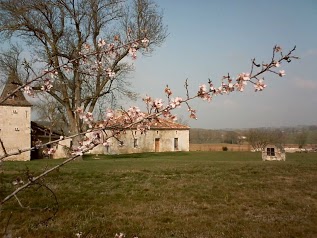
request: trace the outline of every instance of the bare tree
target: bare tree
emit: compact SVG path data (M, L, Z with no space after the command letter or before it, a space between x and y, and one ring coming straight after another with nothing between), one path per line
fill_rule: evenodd
M303 148L306 144L307 143L308 135L309 134L307 130L303 130L299 132L298 132L295 137L296 143L297 143L299 148Z
M68 135L69 131L66 131L69 127L67 123L67 119L65 116L64 108L53 98L48 96L49 95L40 96L38 101L33 107L37 115L38 120L47 122L49 124L45 126L47 126L51 133L55 130L61 131L64 135ZM49 138L50 142L51 138Z
M234 131L226 131L224 135L224 141L225 143L234 144L238 144L238 133Z
M279 145L284 144L285 139L282 131L277 129L250 129L247 134L247 140L254 150L260 150L264 149L266 145L270 144L274 144Z
M21 60L21 54L23 50L22 48L15 44L10 44L10 48L1 52L0 55L0 74L2 84L7 79L9 74L13 72L18 75L20 75L20 78L24 78L22 76L22 70L19 70L20 66L24 63Z
M83 130L81 122L75 112L77 108L82 107L84 111L93 112L100 98L113 94L115 89L127 96L132 93L123 87L125 77L132 69L126 58L131 52L129 42L136 42L141 39L147 39L147 49L143 50L142 44L134 45L135 49L149 55L155 48L163 43L167 35L162 19L162 13L158 11L158 6L150 0L123 1L119 0L2 0L0 4L0 35L6 40L17 39L28 47L37 60L35 65L57 69L54 76L56 80L52 83L53 88L45 91L58 102L64 108L66 117L72 134L79 133ZM113 41L120 45L127 45L127 47L122 47L111 54L106 55L101 53L101 46ZM93 61L86 65L81 64L77 59L81 57L83 52L88 44L92 47L88 50L98 52L88 59ZM116 47L116 44L109 44L107 48ZM39 89L35 84L32 89ZM67 63L67 67L61 66ZM32 71L36 77L36 71Z

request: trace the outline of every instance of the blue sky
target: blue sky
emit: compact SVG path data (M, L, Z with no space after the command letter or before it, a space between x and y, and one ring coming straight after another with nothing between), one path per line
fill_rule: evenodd
M164 20L168 28L169 35L163 46L157 49L151 57L139 57L135 63L136 71L130 78L134 88L142 97L146 94L159 98L164 97L164 88L167 83L174 92L174 96L185 97L184 82L188 77L191 93L197 92L199 85L207 82L210 77L216 85L220 80L222 76L229 73L234 77L241 72L249 72L251 64L251 59L255 57L260 62L271 59L273 45L277 44L282 46L285 52L296 45L298 50L294 53L302 59L281 66L286 72L286 76L282 78L270 74L265 76L267 87L263 92L255 93L251 85L250 89L243 93L237 93L215 97L211 103L196 101L191 104L197 111L198 120L190 120L184 107L176 113L194 127L215 129L220 128L228 128L273 127L317 124L317 80L315 76L315 72L317 65L317 1L313 0L264 1L234 0L211 1L203 0L157 0L158 5L164 10Z

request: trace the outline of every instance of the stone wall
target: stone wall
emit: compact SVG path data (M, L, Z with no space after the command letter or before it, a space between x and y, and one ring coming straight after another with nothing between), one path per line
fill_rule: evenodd
M279 161L284 161L286 160L286 156L285 152L283 148L280 148L274 145L267 145L262 151L262 160L265 161L272 161L276 160ZM272 154L272 150L274 151ZM271 153L270 151L271 149Z
M171 129L167 130L159 129L161 130L150 130L141 135L138 131L135 130L127 131L118 138L123 142L123 145L120 145L119 141L113 138L109 139L109 146L107 147L99 145L90 152L92 154L122 154L131 153L154 152L182 151L189 151L189 130L175 130ZM112 132L108 132L107 131L108 135Z
M31 115L31 107L7 106L0 106L0 137L4 144L7 153L16 152L20 149L26 149L30 148L31 144L31 123L30 119ZM17 155L8 157L6 160L16 160L25 161L30 160L30 151ZM4 153L3 149L0 146L0 155L3 155Z

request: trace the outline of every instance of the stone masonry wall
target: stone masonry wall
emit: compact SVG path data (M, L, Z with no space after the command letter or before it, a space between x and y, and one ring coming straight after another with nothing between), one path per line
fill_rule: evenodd
M7 153L14 152L20 149L30 148L31 144L31 125L30 121L31 113L31 107L6 106L0 106L0 137L4 144ZM30 152L25 152L19 155L9 157L5 160L16 160L25 161L30 160ZM0 146L0 155L3 155L4 151Z

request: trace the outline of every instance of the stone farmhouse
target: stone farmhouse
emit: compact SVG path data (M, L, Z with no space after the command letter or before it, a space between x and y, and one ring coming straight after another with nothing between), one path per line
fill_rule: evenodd
M43 143L59 138L59 134L50 130L46 127L31 121L31 105L24 96L20 89L0 104L0 155L8 153L17 152L21 149L27 149L34 145L37 140L41 140ZM162 119L157 119L146 133L141 135L134 127L120 135L120 143L117 139L111 138L108 142L108 146L99 145L89 152L92 154L115 154L130 153L153 152L180 151L189 151L189 127L187 126ZM0 96L0 100L4 99L14 91L21 84L15 74L11 73L8 78L7 82ZM33 159L43 158L42 150L34 150L31 152L25 152L6 158L9 160L18 160L25 161ZM71 140L68 139L59 143L56 147L56 152L52 158L65 158L69 152L69 147L71 147Z
M150 130L146 131L146 133L142 134L134 128L131 129L120 135L119 140L112 138L108 141L109 146L99 145L93 149L90 153L95 154L114 154L131 153L154 152L182 151L189 151L189 127L184 125L173 122L165 119L160 118L154 121L150 126ZM107 133L111 135L111 132Z

